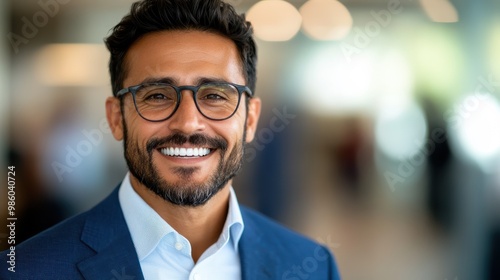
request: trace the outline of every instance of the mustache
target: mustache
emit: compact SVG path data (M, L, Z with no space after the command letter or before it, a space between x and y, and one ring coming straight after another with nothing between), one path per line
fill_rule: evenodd
M219 149L223 152L227 151L228 145L226 140L220 137L212 137L202 134L197 134L187 135L179 133L175 133L169 136L161 138L153 138L148 141L146 147L148 153L151 154L153 150L158 148L169 144L176 145L182 145L188 143L193 145L206 146L211 147L209 148Z

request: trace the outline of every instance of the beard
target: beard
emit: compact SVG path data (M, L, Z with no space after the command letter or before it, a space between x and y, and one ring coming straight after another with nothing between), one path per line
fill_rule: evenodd
M146 187L164 200L176 205L194 207L203 205L222 189L240 170L242 165L245 145L244 141L247 132L244 128L242 140L237 142L234 148L228 152L228 144L226 140L220 137L211 137L201 134L186 135L178 133L162 138L153 138L148 141L145 149L140 147L137 141L128 138L127 127L123 119L124 135L124 150L126 162L130 172ZM181 145L186 143L199 146L207 146L219 153L220 157L217 167L206 181L201 183L196 183L190 180L195 172L200 169L197 167L176 167L171 170L180 178L183 183L170 182L161 177L158 170L153 163L153 152L160 147L168 144ZM226 160L226 154L229 152Z

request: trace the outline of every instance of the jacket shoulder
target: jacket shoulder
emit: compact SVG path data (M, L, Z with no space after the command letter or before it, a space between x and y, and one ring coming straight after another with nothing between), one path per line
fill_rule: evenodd
M240 242L240 249L242 249L242 254L248 257L258 258L264 256L267 260L266 267L271 264L274 264L274 268L279 279L327 279L336 280L340 279L339 273L333 256L327 247L316 242L311 239L289 229L253 210L240 206L245 226L243 236Z
M14 247L14 251L15 257L8 256L9 252L12 256L12 251L9 250L2 252L0 258L4 264L9 261L15 261L8 264L15 272L4 269L0 272L0 279L58 279L71 275L75 279L79 279L76 263L92 254L92 250L84 244L80 242L81 233L87 213L84 213L69 219L62 222L57 225L42 232Z
M14 246L15 258L8 255L11 250L7 250L0 253L0 259L3 264L14 259L15 271L14 273L5 269L0 270L0 279L63 279L60 277L75 279L82 278L77 268L77 263L95 254L94 250L83 242L81 240L88 217L99 215L112 205L108 204L113 201L113 193L108 198L91 209L87 211L67 219L19 244Z
M296 232L295 232L273 220L254 210L250 209L246 207L240 206L245 224L245 228L250 227L251 232L255 230L258 234L261 234L264 239L269 239L273 241L273 244L279 244L286 247L290 246L297 247L317 247L319 244L311 239Z

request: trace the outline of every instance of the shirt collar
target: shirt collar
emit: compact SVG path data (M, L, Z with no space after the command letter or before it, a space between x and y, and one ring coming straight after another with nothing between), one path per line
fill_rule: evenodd
M163 237L168 234L181 235L164 220L138 195L132 187L130 182L129 173L127 173L119 189L119 201L137 253L140 261L151 253L158 245ZM225 223L218 242L226 244L229 240L237 252L239 241L243 232L244 225L237 198L231 185L230 192L228 212Z

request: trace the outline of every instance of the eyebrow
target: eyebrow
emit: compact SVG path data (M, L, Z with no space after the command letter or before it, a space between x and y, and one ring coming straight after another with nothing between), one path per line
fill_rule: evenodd
M141 83L141 84L154 83L164 83L179 86L178 80L171 77L151 77L144 79ZM228 83L228 81L221 78L211 77L201 77L197 79L196 79L194 85L198 86L199 85L207 83Z

